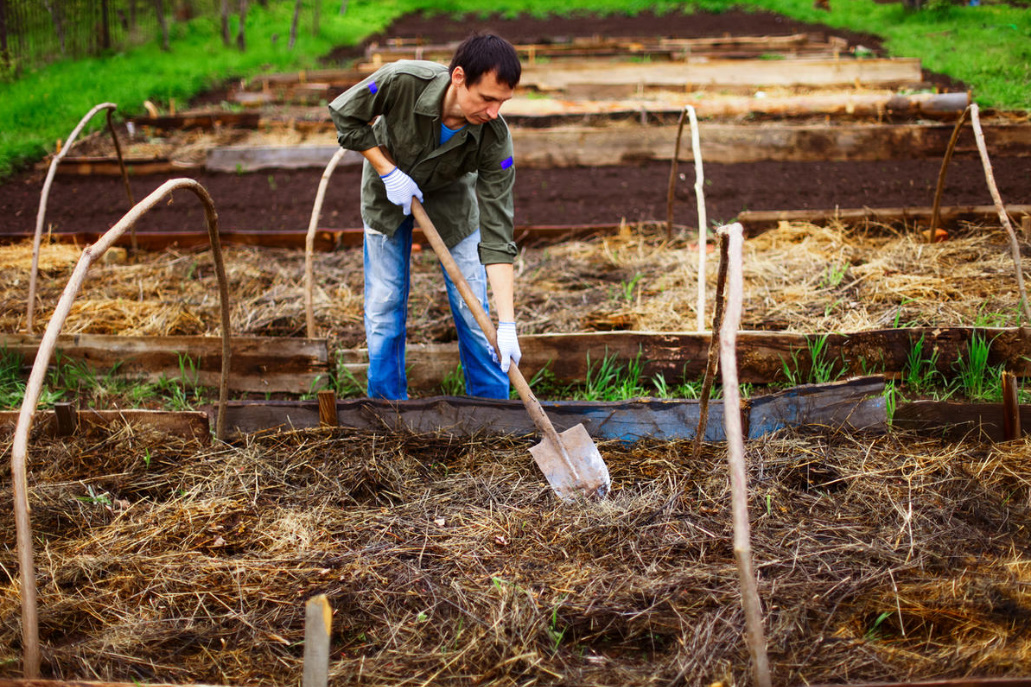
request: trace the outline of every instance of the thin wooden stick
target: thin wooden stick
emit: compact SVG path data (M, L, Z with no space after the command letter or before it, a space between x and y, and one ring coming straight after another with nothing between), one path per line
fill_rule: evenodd
M697 309L697 329L703 332L705 323L706 260L707 228L707 220L703 187L704 179L698 124L694 107L689 105L684 108L689 114L692 136L692 148L694 157L696 177L695 182L696 201L698 210L698 286Z
M714 308L713 326L709 344L706 369L700 394L700 410L699 421L693 444L693 454L696 461L700 458L702 445L707 426L708 410L711 391L719 359L719 338L718 333L722 325L724 314L724 294L727 277L729 257L729 236L725 233L720 233L720 260L717 281Z
M314 244L317 225L329 180L336 167L347 151L343 148L339 148L328 163L322 175L318 188L316 197L305 240L305 304L307 337L312 339L316 336L313 305L313 260Z
M947 170L967 114L970 109L969 105L961 113L956 123L947 147L939 174L932 209L932 214L929 229L928 243L934 243L935 232L940 223L940 213L941 201Z
M686 108L680 112L674 151L672 158L668 184L667 203L667 239L671 241L673 233L673 210L677 170L683 129L684 123L687 116Z
M729 287L725 317L720 333L720 356L722 364L724 419L728 441L728 458L731 483L735 557L737 562L746 626L747 642L752 661L753 680L758 687L770 687L771 683L763 626L763 621L755 574L752 566L748 509L748 485L740 407L736 353L737 332L741 317L743 294L742 255L743 229L739 222L719 230L729 235Z
M1023 277L1019 244L1016 234L1002 201L993 173L987 150L983 132L979 119L979 109L976 103L970 106L971 120L977 145L985 172L986 181L1002 225L1006 229L1010 242L1011 253L1014 261L1017 284L1024 313L1025 321L1031 322L1031 305L1028 300Z
M47 370L60 333L91 265L144 214L175 189L186 189L196 194L204 206L219 285L222 321L222 368L216 436L224 440L231 345L229 321L228 286L218 236L217 216L211 197L201 185L192 179L174 179L166 182L134 207L93 245L85 248L69 280L41 339L25 391L14 434L11 452L13 489L21 588L22 617L23 669L25 679L37 679L40 674L40 655L38 629L37 598L28 497L27 466L28 439Z
M53 157L42 189L33 242L32 262L30 271L28 299L26 319L26 331L31 334L34 326L34 311L40 246L47 206L48 197L59 163L67 154L78 135L91 118L101 110L112 109L118 107L113 103L101 103L92 108L80 121L70 134L66 143Z
M1003 417L1003 435L1006 441L1020 439L1022 435L1019 400L1019 385L1016 377L1012 372L1004 371L1001 374L1001 382L1004 412Z
M118 161L121 175L128 199L130 209L134 206L135 202L128 177L127 170L117 135L113 124L112 117L113 109L108 109L106 113L107 126L112 138ZM130 231L131 241L131 248L134 255L138 252L138 247L136 235L136 228L134 224Z

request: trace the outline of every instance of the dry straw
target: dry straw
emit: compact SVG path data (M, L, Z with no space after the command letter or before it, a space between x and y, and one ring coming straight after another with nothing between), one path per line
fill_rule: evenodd
M397 684L750 684L734 558L725 448L708 444L696 461L689 442L602 444L616 487L610 499L591 508L561 505L526 456L527 443L503 440L312 431L253 438L239 447L206 448L127 427L66 441L43 441L31 456L30 485L38 542L44 674L64 679L267 685L297 683L301 674L304 601L325 592L334 608L330 678L334 683ZM749 443L749 508L758 587L766 609L770 664L774 685L1027 675L1031 648L1025 631L1031 574L1026 558L1031 482L1031 446L947 442L902 434L857 437L782 433ZM6 577L0 596L0 676L18 676L17 583ZM14 572L13 524L0 519L0 571ZM0 499L11 501L9 476L0 478Z

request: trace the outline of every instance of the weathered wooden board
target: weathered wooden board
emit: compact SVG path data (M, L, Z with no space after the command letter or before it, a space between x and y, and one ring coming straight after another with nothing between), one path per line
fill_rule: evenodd
M239 112L214 111L155 117L135 117L128 120L134 127L151 127L164 130L191 129L201 129L208 130L223 127L248 128L257 128L261 118L260 114L255 112Z
M537 433L521 402L460 397L439 397L395 402L369 399L337 401L337 414L339 427L374 431L428 433L444 432L462 436L483 434L528 435ZM786 427L814 426L884 431L886 418L883 393L883 378L873 377L822 385L803 386L750 400L742 410L742 421L751 439ZM635 441L646 438L665 440L694 438L701 410L698 401L644 399L618 402L542 402L543 407L559 432L582 423L593 438ZM231 402L226 419L228 429L245 434L272 429L296 429L320 427L319 402ZM725 441L723 407L720 401L711 402L705 438L709 441Z
M61 175L98 176L120 176L122 172L117 158L97 157L64 157L57 168L57 174ZM197 167L200 165L186 165L162 158L136 159L131 158L124 161L127 173L134 176L165 173L177 170L183 170Z
M221 371L221 339L217 337L189 336L141 337L77 334L60 336L56 347L63 356L74 361L84 361L93 369L107 373L115 367L118 375L154 381L163 378L182 379L189 384L218 388ZM229 385L233 391L306 393L319 385L319 379L328 375L328 342L321 339L240 336L231 338L231 369ZM0 348L20 354L29 363L34 360L41 336L2 334L0 338Z
M325 145L257 146L228 146L209 149L206 154L205 168L211 171L230 172L249 172L264 169L275 168L279 169L324 168L340 147L335 144ZM339 162L337 166L360 166L365 159L357 152L348 150Z
M698 127L704 161L727 164L765 161L863 161L908 158L942 158L954 126L902 124L893 125L855 124L849 126L784 124L743 125L702 122ZM537 168L588 166L612 166L651 160L671 160L674 152L677 126L637 127L630 135L624 127L561 127L549 129L514 129L512 133L519 166ZM1031 125L1000 124L984 128L990 153L997 156L1024 157L1031 155ZM961 135L954 154L961 156L977 154L973 135L968 132ZM680 161L692 161L693 154L689 136L681 144Z
M1004 405L1000 403L969 404L952 402L924 401L917 401L898 404L891 423L894 428L914 430L924 434L932 433L951 438L971 437L1000 441L1005 440L1004 425L1005 418ZM1031 405L1020 405L1020 414L1022 418L1031 418ZM1027 422L1022 422L1022 435L1030 435L1031 431Z
M878 58L874 59L794 59L772 60L756 59L645 63L615 62L599 65L597 61L563 61L540 65L532 64L524 65L520 85L544 91L564 90L575 84L603 85L676 86L817 86L894 85L921 82L922 76L920 60L911 58Z
M177 412L139 409L109 410L81 409L76 412L80 430L93 426L100 427L109 427L116 424L128 424L158 431L165 434L199 441L206 444L210 442L211 432L208 414L200 411L186 412L181 410ZM54 410L40 410L35 413L33 430L49 435L56 435L58 431ZM19 411L0 411L0 433L12 432L17 424Z
M571 58L618 56L624 58L629 55L671 59L686 59L713 56L756 57L773 52L791 54L816 54L829 56L846 51L849 41L836 37L826 38L822 35L802 33L784 36L716 37L679 39L657 38L653 36L609 38L603 37L581 38L544 44L513 44L524 64L533 64L537 58ZM418 41L396 41L391 39L382 44L373 42L366 49L366 57L373 65L403 59L432 60L448 64L459 43L423 44Z
M516 227L515 236L518 245L540 245L567 240L580 236L615 233L620 229L620 224L584 224L580 225L521 225ZM245 231L223 230L219 233L221 245L238 245L280 248L304 249L307 230L261 231ZM184 248L206 247L210 245L207 232L202 230L188 231L153 231L141 232L136 235L137 247L141 250L161 250L173 246ZM361 247L363 239L363 228L317 229L314 238L314 251L332 251L342 248ZM83 246L95 243L103 232L55 232L48 235L48 240L60 243L71 243ZM33 235L27 232L18 234L0 234L0 245L32 240ZM415 227L413 237L414 242L426 244L426 240L420 229ZM132 237L124 234L115 244L121 246L128 247L132 245Z
M763 211L744 211L735 218L744 226L746 234L751 235L777 227L780 222L806 222L817 224L838 221L851 226L863 226L867 224L906 225L922 224L928 225L932 215L932 207L906 207L902 208L873 208L813 210ZM946 227L955 226L961 222L980 223L995 223L1000 220L994 205L979 206L949 206L940 208L941 225ZM1004 208L1018 226L1024 216L1031 216L1031 205L1008 205Z
M699 127L703 158L708 162L728 164L763 161L817 161L882 160L904 158L939 158L943 156L953 129L951 125L881 124L857 124L849 126L775 123L744 125L702 122ZM594 127L518 128L512 130L518 165L525 168L554 168L586 166L613 166L652 160L672 160L678 127L667 125L635 128L631 134L622 127ZM295 168L324 168L338 148L334 144L297 146L216 147L208 150L206 168L217 171L248 171L278 167ZM1001 124L984 127L991 154L1019 158L1031 155L1031 125ZM955 155L976 155L976 145L971 136L961 135ZM684 137L679 160L694 160L690 137ZM345 164L361 164L361 157L354 153Z
M1031 328L980 329L959 327L871 330L845 334L811 335L762 331L743 331L738 334L738 371L741 382L761 384L788 381L784 373L785 364L796 371L796 378L807 379L811 369L807 342L825 336L826 360L836 362L835 371L844 376L857 376L874 372L897 378L903 371L911 348L922 340L926 357L937 351L937 368L943 375L954 375L953 367L960 356L966 356L971 337L976 333L992 342L988 364L1001 365L1019 377L1031 376ZM646 379L662 375L668 383L699 380L704 373L709 345L709 334L693 332L655 333L621 331L565 334L528 335L520 337L522 353L520 368L529 379L546 365L558 383L576 383L585 380L589 363L595 367L608 356L624 364L639 358ZM408 345L406 358L409 384L417 389L438 389L443 379L455 370L459 361L456 344ZM364 379L368 356L364 348L337 351L343 363L359 379Z
M683 94L664 93L648 98L592 99L515 97L504 104L503 115L510 124L540 124L535 120L559 121L566 119L604 116L608 117L623 116L679 115L687 102L694 107L698 118L726 118L751 114L787 117L822 115L856 117L874 117L906 115L918 115L923 117L956 116L970 103L969 93L930 93L903 95L886 92L868 93L851 91L842 93L811 93L802 95L746 96L732 96L716 94L685 98Z

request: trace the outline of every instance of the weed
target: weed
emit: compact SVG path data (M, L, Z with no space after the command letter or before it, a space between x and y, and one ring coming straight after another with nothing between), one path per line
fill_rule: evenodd
M558 610L561 604L561 601L553 607L550 622L547 629L548 635L552 642L552 652L557 653L560 645L568 628L566 627L559 628L558 623Z
M268 175L267 179L269 187L271 191L276 191L278 187L273 175Z
M465 390L465 382L464 371L460 362L453 371L447 373L441 383L441 390L444 395L449 396L455 396L462 395Z
M686 381L676 385L669 385L663 375L659 374L652 378L652 383L655 388L657 397L665 399L696 399L700 398L702 383L701 381L690 382ZM720 391L719 387L714 387L712 391L714 398L719 397Z
M106 492L96 492L92 486L93 485L87 485L88 496L75 497L80 501L94 505L111 506L112 502L110 495Z
M991 342L986 340L984 336L975 332L972 336L966 357L960 357L955 364L954 368L959 375L953 384L969 399L975 401L988 401L1001 399L1001 384L1000 375L1004 365L990 366L988 362L990 354Z
M1014 315L1003 312L987 311L987 303L983 303L979 306L977 314L974 319L972 326L976 328L993 328L1009 326L1010 322L1014 319ZM1019 315L1016 319L1019 323Z
M792 351L791 355L792 361L791 365L782 360L784 374L791 385L810 383L822 384L839 379L845 372L844 364L836 370L837 361L827 359L827 342L830 334L824 334L814 338L807 338L807 351L809 359L809 371L807 375L803 375L800 370L799 351Z
M625 368L618 365L616 356L606 356L596 367L592 365L589 354L587 358L588 367L584 387L573 392L574 399L588 401L610 401L623 400L647 395L647 391L640 383L643 365L639 354Z
M632 302L637 285L643 275L641 273L637 273L633 278L628 281L623 283L622 288L622 294L624 299L628 302Z
M929 357L924 357L923 351L924 345L924 334L909 350L902 374L902 382L908 388L917 393L922 393L931 389L939 376L937 365L939 351L935 348Z
M864 639L867 641L876 641L881 638L879 629L881 625L886 619L892 615L893 611L886 611L881 613L880 613L876 619L868 629L864 635Z
M887 423L891 427L897 406L898 400L898 392L895 380L889 380L885 383L884 392Z
M825 268L820 284L820 288L834 288L841 284L850 266L847 261L842 263L832 263Z

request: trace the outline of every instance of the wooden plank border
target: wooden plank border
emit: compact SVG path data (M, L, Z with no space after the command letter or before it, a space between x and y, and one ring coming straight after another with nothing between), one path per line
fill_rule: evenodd
M221 368L221 339L217 337L193 336L159 336L137 337L106 335L75 334L59 336L57 346L63 356L74 361L83 361L91 368L105 373L114 368L117 375L153 381L163 378L181 379L190 386L218 387ZM278 337L240 337L232 337L230 389L239 392L266 392L307 393L318 387L329 371L329 353L327 340ZM0 347L21 354L26 361L34 360L41 336L6 333L0 336Z
M403 401L365 399L337 401L337 427L365 431L453 434L460 437L482 434L529 436L537 431L521 402L461 397L436 397ZM883 377L870 377L829 384L802 386L749 400L740 411L750 439L787 427L819 426L829 430L884 431L886 418ZM542 406L559 432L582 423L594 438L633 442L642 439L672 440L693 438L698 425L699 401L645 399L615 402L542 402ZM231 402L227 411L227 426L238 435L267 431L306 429L322 427L318 401L274 402ZM705 440L725 441L722 402L710 403Z

